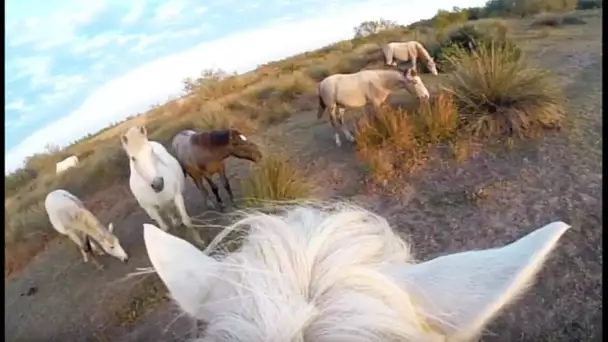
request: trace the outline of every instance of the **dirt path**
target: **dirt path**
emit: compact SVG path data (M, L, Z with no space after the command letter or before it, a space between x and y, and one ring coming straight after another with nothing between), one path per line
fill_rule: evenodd
M485 248L509 242L551 221L561 219L573 225L539 277L539 281L521 302L508 309L489 329L484 341L599 341L601 337L602 217L601 174L602 134L601 18L577 28L574 36L553 36L527 44L527 51L534 54L544 51L540 58L543 66L555 70L565 81L570 115L575 116L577 127L568 133L546 138L539 143L505 155L493 156L483 153L457 166L442 164L434 165L409 179L409 184L394 184L402 190L400 196L370 195L363 188L361 166L354 158L352 147L336 148L333 144L331 126L318 120L312 112L294 116L263 135L267 143L286 147L314 176L322 197L341 197L350 199L385 216L412 241L417 256L422 259L467 248ZM108 285L139 267L149 266L143 247L140 224L149 220L139 209L116 229L133 257L127 266L106 258L106 271L101 273L81 263L75 248L61 238L57 246L40 255L18 279L7 282L5 294L5 335L8 341L82 341L106 339L113 341L181 341L188 321L185 317L173 322L178 313L169 302L162 305L138 325L111 331L103 327L114 319L107 307L118 300L125 300L136 280ZM187 194L188 209L194 216L201 211L196 191L190 187ZM464 195L481 188L488 197L476 201L470 200ZM35 285L39 291L34 296L20 296ZM105 332L103 336L94 336L100 330Z

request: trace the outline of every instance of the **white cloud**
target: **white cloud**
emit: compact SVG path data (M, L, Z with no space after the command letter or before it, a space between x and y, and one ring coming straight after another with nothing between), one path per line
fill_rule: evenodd
M141 17L144 11L146 5L146 1L144 0L135 0L131 9L126 16L124 16L121 20L123 24L133 24L137 22Z
M24 99L20 98L16 100L5 105L5 111L8 110L13 110L20 111L24 109L25 107L25 103Z
M49 83L51 79L52 58L49 56L34 56L30 57L25 57L14 60L14 67L16 70L15 76L9 76L9 79L30 78L30 85L35 88L41 85Z
M183 78L197 76L204 68L219 68L242 72L253 69L260 64L317 48L339 40L351 38L354 27L363 21L383 18L405 24L421 19L433 16L439 8L445 9L453 7L454 3L448 0L438 1L433 4L425 0L410 0L407 4L400 0L371 0L358 4L346 4L331 11L325 9L318 11L316 18L296 21L273 23L266 27L254 30L244 30L236 34L198 45L188 50L161 58L139 67L106 83L94 91L75 111L34 133L8 152L5 161L5 171L11 171L20 166L25 157L43 150L46 144L64 145L89 133L95 132L113 122L119 121L135 113L148 109L151 105L181 92ZM484 5L485 0L463 0L458 5L463 7Z
M170 1L172 2L167 2L158 7L155 13L155 19L159 21L166 21L174 18L180 15L182 11L186 8L186 4L184 2L176 1Z

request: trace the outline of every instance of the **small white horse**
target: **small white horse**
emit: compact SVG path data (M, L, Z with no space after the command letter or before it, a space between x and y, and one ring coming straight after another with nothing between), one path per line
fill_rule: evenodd
M386 66L397 66L396 60L403 62L411 61L412 68L416 69L417 61L419 57L425 62L430 72L434 75L438 75L436 64L428 52L420 42L416 41L410 41L406 42L392 42L385 45L382 48L384 54Z
M507 305L526 289L568 226L562 222L551 223L504 247L451 254L420 263L415 263L408 244L390 228L385 219L362 209L342 206L322 211L312 207L297 207L280 216L259 214L248 216L222 233L202 252L185 241L165 233L152 225L144 224L144 239L151 263L183 311L195 318L208 323L199 341L295 342L450 341L461 341L473 338ZM249 233L240 249L222 256L209 257L210 250L232 230L248 227Z
M56 164L56 174L59 174L74 166L78 165L79 161L78 157L76 156L71 156L61 161Z
M170 229L161 216L161 212L168 214L171 223L175 226L179 222L172 213L172 206L177 210L182 222L192 233L197 242L201 242L199 237L192 225L191 219L186 210L183 194L185 187L185 175L179 163L160 143L148 140L145 126L136 126L130 128L121 138L122 147L129 158L130 166L130 177L129 182L130 188L138 203L151 218L165 231Z
M108 254L115 257L124 262L128 261L128 256L122 247L117 237L112 233L114 224L110 223L106 229L92 213L84 207L84 205L77 197L65 190L59 189L51 192L45 197L45 208L50 221L54 229L60 233L69 237L78 247L82 255L84 262L88 263L88 254L92 251L98 255ZM91 254L91 259L98 268L102 268L102 266ZM90 240L92 239L98 243L103 250Z

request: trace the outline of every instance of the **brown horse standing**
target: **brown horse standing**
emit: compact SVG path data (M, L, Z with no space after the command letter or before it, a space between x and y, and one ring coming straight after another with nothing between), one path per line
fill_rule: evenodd
M203 184L203 178L207 181L221 208L223 208L223 203L220 197L218 188L212 180L214 174L219 173L224 186L230 197L231 201L234 205L234 199L223 160L231 156L256 162L262 157L261 153L257 145L250 141L242 134L236 130L217 130L205 132L196 132L192 130L185 130L180 132L173 138L172 147L185 173L191 177L207 202L207 206L211 205L207 191Z

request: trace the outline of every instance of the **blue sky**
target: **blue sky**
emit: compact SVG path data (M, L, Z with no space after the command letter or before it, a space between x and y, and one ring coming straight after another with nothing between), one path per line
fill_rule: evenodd
M5 79L5 173L21 166L25 157L44 150L47 144L64 146L88 133L95 132L106 126L180 94L184 77L197 76L205 68L221 68L228 71L247 72L260 64L352 37L353 27L362 21L383 18L405 24L434 15L438 9L481 5L486 1L476 0L350 0L216 0L204 1L182 0L159 1L145 0L52 0L6 0Z

